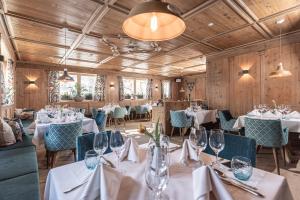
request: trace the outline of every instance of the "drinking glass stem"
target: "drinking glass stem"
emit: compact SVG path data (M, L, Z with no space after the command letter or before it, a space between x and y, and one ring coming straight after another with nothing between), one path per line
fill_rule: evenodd
M201 166L203 165L202 159L201 158L201 154L202 150L200 149L196 150L199 152L197 152L198 160Z
M216 155L216 163L217 167L219 164L218 160L218 156L219 152L217 152Z

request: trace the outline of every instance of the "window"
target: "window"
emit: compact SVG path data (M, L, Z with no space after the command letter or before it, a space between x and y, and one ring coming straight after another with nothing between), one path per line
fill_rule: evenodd
M170 80L164 80L163 82L162 80L163 94L163 98L170 98L171 96L171 84Z
M81 94L85 99L86 100L93 100L95 88L96 80L96 76L94 75L82 75L80 76L81 82Z
M77 80L77 75L72 74L68 74L74 78L74 82L60 82L60 100L71 100L76 96L77 92L76 88ZM64 72L60 72L60 77L63 73Z
M140 99L145 99L146 97L147 81L149 80L145 79L141 79L127 78L123 78L124 94L125 99L131 99L135 98Z
M146 98L147 84L148 80L146 79L137 79L136 82L136 94L135 92L137 99L144 99Z
M134 84L135 80L133 79L127 78L123 78L124 93L124 97L125 99L129 99L134 98L135 91L135 87Z

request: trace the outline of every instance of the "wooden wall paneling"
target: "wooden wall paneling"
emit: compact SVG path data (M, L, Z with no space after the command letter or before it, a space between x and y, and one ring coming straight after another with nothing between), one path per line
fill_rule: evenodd
M229 107L229 66L228 59L226 58L219 59L221 60L208 61L207 74L207 87L209 90L207 98L208 99L208 103L210 108L219 109L228 109Z

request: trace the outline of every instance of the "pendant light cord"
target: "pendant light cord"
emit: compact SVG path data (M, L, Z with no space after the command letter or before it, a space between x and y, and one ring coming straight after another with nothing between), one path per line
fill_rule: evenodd
M280 56L279 54L280 57L279 58L281 63L281 54L282 52L281 47L282 43L281 38L282 28L280 24Z
M66 26L65 29L65 57L64 55L65 59L65 68L66 66Z

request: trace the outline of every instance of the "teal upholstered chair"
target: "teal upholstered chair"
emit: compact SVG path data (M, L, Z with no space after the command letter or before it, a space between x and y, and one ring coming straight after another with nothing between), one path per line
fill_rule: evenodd
M132 118L131 115L132 111L131 113L132 109L132 107L130 106L124 106L126 107L126 111L125 118L129 120Z
M107 119L107 115L106 115L105 111L97 111L97 113L95 119L96 123L98 127L99 131L104 131L106 126Z
M228 132L235 132L238 130L233 129L233 127L236 121L237 120L233 118L229 110L221 110L223 111L218 111L218 115L220 120L221 129Z
M241 136L230 134L224 133L225 145L224 149L220 152L219 156L225 159L231 160L233 156L241 156L246 157L251 160L252 166L256 167L256 141L253 139ZM204 152L214 155L215 155L213 151L210 147L209 145L208 145Z
M278 150L281 149L283 157L284 163L286 166L285 153L285 146L288 142L288 128L283 128L280 120L273 120L257 119L245 117L245 136L249 138L252 138L256 140L256 144L259 145L266 147L269 147L273 149L273 152L277 173L280 174L278 155Z
M171 137L173 136L174 128L179 128L180 136L184 136L188 128L190 128L192 124L192 117L187 117L186 113L183 111L170 111L171 123L172 126ZM182 131L183 128L183 133Z
M96 108L92 108L91 111L93 120L94 119L95 119L97 115L98 111L98 109Z
M116 107L112 113L111 111L110 121L110 125L113 119L115 126L116 128L117 126L117 125L119 122L119 120L122 120L124 124L124 130L126 125L125 122L125 114L127 113L127 109L124 107Z
M136 116L138 117L139 116L140 120L144 114L145 117L149 115L149 113L147 107L139 105L137 106L135 106Z
M95 133L90 133L82 135L81 135L77 137L76 144L76 161L79 161L84 160L85 154L88 151L93 149L93 144ZM108 141L110 141L110 139L111 131L105 131L100 133L107 134L108 138ZM112 152L111 147L110 149L110 145L107 150L106 150L104 154Z
M74 152L74 156L75 156L76 140L77 136L82 134L82 121L78 122L62 124L51 124L48 130L45 134L44 136L45 144L47 159L47 168L49 165L49 161L50 163L50 167L52 168L54 164L56 155L58 151L71 150Z

